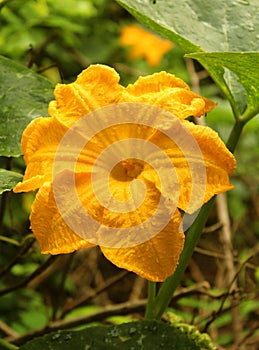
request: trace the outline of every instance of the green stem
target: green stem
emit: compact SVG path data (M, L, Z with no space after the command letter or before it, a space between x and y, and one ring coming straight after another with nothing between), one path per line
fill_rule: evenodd
M233 128L231 132L228 140L226 144L227 148L232 152L234 152L241 134L244 126L246 122L244 120L240 119L237 119L235 123Z
M259 107L258 105L256 109L255 107L252 111L250 108L247 108L243 115L242 115L240 119L242 120L244 124L245 124L259 113Z
M168 278L163 284L160 289L155 302L155 307L154 314L156 319L160 319L164 311L168 306L172 297L172 296L178 285L189 262L189 261L198 242L203 228L205 224L210 211L212 206L214 202L214 197L202 207L197 217L192 225L187 232L184 248L181 254L178 265L173 275Z
M1 241L14 245L19 247L21 245L20 242L17 241L8 237L7 237L0 235L0 241Z
M19 349L18 348L18 347L14 345L9 343L2 339L0 339L0 349L15 350Z
M145 317L145 319L154 319L154 304L156 297L156 282L154 282L148 281L148 298L146 310Z

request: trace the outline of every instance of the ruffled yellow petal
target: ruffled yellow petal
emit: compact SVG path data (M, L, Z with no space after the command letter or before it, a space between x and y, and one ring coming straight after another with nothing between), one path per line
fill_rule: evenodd
M82 248L86 248L92 246L92 245L74 233L66 224L61 216L56 204L51 183L45 182L41 187L36 196L36 198L32 206L32 211L30 217L32 230L38 242L43 254L58 254L69 253Z
M57 99L49 104L49 114L57 118L61 122L69 127L88 113L101 107L119 102L121 94L124 89L121 85L118 84L120 78L115 70L107 66L97 64L89 67L80 74L78 76L75 82L67 85L63 84L58 84L55 89L54 94Z
M57 148L62 138L67 130L68 129L52 118L37 118L30 123L25 130L22 137L22 148L25 161L27 166L23 180L23 182L16 185L14 192L33 191L41 186L46 181L51 181L53 160L55 156Z
M206 185L206 191L204 201L205 204L208 200L216 194L222 193L226 191L230 190L234 187L230 182L229 176L233 174L236 168L236 162L235 158L232 153L228 150L223 142L215 131L208 127L204 126L195 125L186 121L185 120L184 124L186 128L190 131L195 138L198 143L203 155L207 178Z
M175 116L181 119L184 119L190 116L200 117L214 108L216 104L213 102L191 91L187 85L180 79L175 77L175 76L165 72L159 72L161 73L156 73L151 76L141 77L133 84L128 85L126 89L130 96L131 97L123 96L126 99L130 99L135 102L150 104L161 108L170 112Z
M104 231L102 225L109 229L110 228L122 229L131 227L142 223L152 215L160 198L160 194L153 184L146 181L147 188L145 201L136 209L132 210L132 204L134 208L134 201L138 201L138 191L129 187L130 183L124 180L120 181L111 178L110 187L111 192L109 197L104 196L100 202L100 196L103 192L103 179L96 183L95 193L93 190L91 182L92 173L79 173L75 174L75 179L76 192L78 196L78 200L73 197L74 193L74 186L70 179L74 174L68 171L56 175L53 186L48 181L42 185L37 195L32 209L31 220L31 226L34 233L38 240L43 252L48 253L57 254L72 251L84 245L81 238L78 242L77 235L72 235L73 231L89 242L97 244ZM127 201L133 197L133 202L125 207L129 212L123 213L111 209L115 199L121 202ZM116 235L111 237L108 235L104 245L111 246L128 245L128 236L116 242ZM85 225L85 217L87 215L95 220L96 226ZM71 251L68 245L71 239ZM102 232L98 232L101 227Z
M159 282L163 281L168 277L173 274L178 262L180 254L183 248L184 242L184 235L180 229L181 217L178 211L177 211L172 219L166 227L158 234L148 241L131 248L123 248L119 249L113 248L108 248L100 247L107 259L117 266L134 272L140 276L151 281Z
M162 281L172 274L177 265L179 257L183 247L184 241L184 235L181 230L181 216L177 210L174 216L164 230L148 241L134 247L128 248L108 248L102 247L102 251L109 260L118 266L135 272L141 276L150 280L157 281ZM64 193L64 197L67 201L67 212L62 218L60 212L57 208L53 192L53 186L46 181L40 189L33 204L31 215L31 228L39 243L42 253L47 254L57 254L68 253L78 249L90 247L92 244L81 238L70 229L65 221L69 215L75 215L74 220L78 219L76 216L77 210L71 202L69 203L69 195ZM87 183L90 178L90 174L77 174L77 189L82 191L83 182ZM110 224L118 225L124 222L118 218L116 221L110 220ZM63 181L60 185L66 189L66 181ZM92 206L91 197L87 207ZM80 195L85 198L81 191ZM63 180L61 175L60 180Z
M189 86L181 79L172 74L162 71L145 77L141 76L138 78L134 84L129 84L126 89L131 94L135 96L140 96L144 93L154 93L164 91L167 89L178 88L184 88L182 89L190 90Z
M91 142L80 152L81 147L78 147L78 144L85 144L84 136L74 133L68 138L67 145L59 149L62 140L69 129L60 123L54 118L37 118L27 126L23 134L22 141L22 148L27 167L24 176L23 181L18 183L14 189L14 192L23 192L34 191L40 187L45 181L52 181L53 171L56 173L65 170L74 169L75 163L77 171L88 171L92 166L101 149L96 142L93 146ZM55 168L53 167L55 160Z
M177 173L180 189L180 195L177 207L191 214L198 209L212 197L216 194L224 192L233 188L229 180L229 176L234 172L236 163L233 155L227 148L216 132L207 127L196 125L187 121L184 121L173 124L174 131L174 135L182 135L182 144L178 137L178 145L170 138L159 132L153 135L150 140L154 143L169 156ZM191 136L197 142L195 148L191 147L191 142L185 140L185 136L184 132L185 128ZM151 172L142 174L146 178L150 180ZM153 182L157 183L156 177L153 173ZM160 184L157 184L158 189L161 191ZM175 195L172 192L172 201ZM190 170L191 165L195 171Z

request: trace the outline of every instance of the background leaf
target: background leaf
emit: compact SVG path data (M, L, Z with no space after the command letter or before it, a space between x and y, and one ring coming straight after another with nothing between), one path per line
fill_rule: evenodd
M255 56L243 55L243 52L257 51L257 34L259 14L257 0L220 0L216 3L205 0L194 1L190 0L180 0L176 2L169 2L166 0L145 0L138 2L131 0L119 0L117 1L138 19L162 35L168 38L177 44L187 53L200 52L205 51L210 52L236 52L236 55L220 56L214 57L216 55L188 56L194 58L199 59L200 63L204 66L225 94L232 106L234 112L237 117L244 112L247 106L254 111L257 97L254 96L258 93L254 89L255 85L248 89L247 88L251 80L255 80L253 75ZM243 63L245 63L245 70L250 73L248 77L243 80L244 72ZM244 88L245 88L248 95L248 101L246 98ZM223 67L228 67L230 71L224 70ZM238 75L239 81L237 78L232 72ZM239 82L245 82L244 87Z
M0 80L1 78L0 90L0 156L17 156L21 155L21 149L20 142L22 133L28 123L33 119L40 116L47 116L47 110L49 101L53 99L53 85L46 79L23 66L1 56L0 57Z
M246 53L229 53L193 53L186 56L196 59L208 70L215 81L221 82L221 86L224 86L224 91L227 96L230 92L225 80L226 79L230 85L230 81L225 77L224 79L224 66L237 76L239 81L245 89L243 97L246 97L247 105L255 114L259 112L259 92L258 88L259 74L259 53L254 52ZM236 92L235 98L236 102L240 100L237 87L230 87L231 91ZM242 114L242 105L240 102L239 109Z
M213 52L220 51L257 51L256 26L258 22L258 4L257 0L219 0L216 2L204 0L195 1L191 0L180 0L176 1L160 0L144 0L140 1L130 0L117 0L123 6L138 19L164 36L181 46L184 51L188 53L204 50Z
M189 333L172 326L160 322L150 321L140 321L136 322L126 323L119 325L106 327L100 326L89 328L79 331L61 331L54 333L35 339L20 347L20 350L45 350L49 349L58 350L69 350L73 349L82 350L99 350L116 349L120 350L141 349L145 350L156 349L176 350L181 349L188 350L213 349L210 343L208 336L200 334L197 330Z
M6 170L4 169L0 169L0 196L3 192L8 191L10 191L18 182L22 180L23 175L20 174L15 172Z

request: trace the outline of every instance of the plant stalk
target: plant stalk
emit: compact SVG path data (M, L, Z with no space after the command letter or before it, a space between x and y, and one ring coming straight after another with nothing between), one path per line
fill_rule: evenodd
M155 301L156 297L156 282L154 282L148 281L148 300L145 315L145 319L153 319L155 318L154 311L155 311L154 306Z
M155 301L155 308L154 312L155 318L159 320L162 316L163 313L168 306L174 292L179 284L190 259L197 244L210 211L213 205L215 197L214 197L202 207L196 219L192 225L187 232L184 248L181 254L178 265L173 275L171 276L164 282L159 291Z

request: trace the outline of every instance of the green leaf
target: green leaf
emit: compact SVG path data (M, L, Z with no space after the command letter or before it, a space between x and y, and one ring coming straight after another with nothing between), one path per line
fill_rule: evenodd
M190 56L199 60L222 90L230 102L234 113L236 117L242 114L247 107L252 116L258 106L258 93L255 88L254 81L257 77L255 63L258 67L258 57L256 62L256 57L258 34L258 0L220 0L216 2L204 0L195 1L191 0L168 1L164 0L145 0L141 1L129 0L119 0L117 1L138 19L162 35L168 38L180 46L187 53L198 53ZM201 55L203 51L208 52L212 55ZM215 57L215 53L222 53L222 56ZM248 56L244 53L255 52ZM248 94L246 98L244 88ZM253 85L249 87L251 81ZM230 69L229 71L222 67Z
M187 53L195 52L204 50L209 52L226 51L256 51L258 47L257 45L258 23L258 0L219 0L215 1L201 0L197 1L189 0L167 1L169 0L144 0L140 1L132 0L118 0L118 2L130 12L136 18L162 35L168 38L180 46Z
M31 120L37 117L47 115L47 109L49 101L53 99L53 86L49 81L31 70L4 57L0 56L0 80L1 78L0 90L0 156L17 156L21 155L21 148L20 143L22 132Z
M45 350L49 349L56 350L69 350L73 349L82 350L117 350L130 350L137 349L150 350L155 349L178 350L188 350L213 349L210 341L207 335L201 334L196 330L189 331L184 325L181 327L175 327L161 322L151 321L140 321L111 326L97 326L78 331L58 331L33 340L20 347L20 350Z
M0 169L0 194L4 193L3 192L12 190L18 182L22 180L23 176L23 175L20 174L15 172L6 170L4 169Z
M211 53L193 53L185 56L196 59L207 69L214 80L219 83L229 100L233 99L237 105L241 98L236 84L233 88L230 83L233 82L233 74L229 78L225 73L224 67L229 70L237 76L238 80L243 86L245 90L245 94L243 91L243 96L246 100L245 104L249 109L251 113L256 114L259 112L259 91L258 87L259 75L259 53L253 52L241 52L243 53L231 52L222 53L216 52ZM244 103L239 105L239 113L243 113L244 107Z

